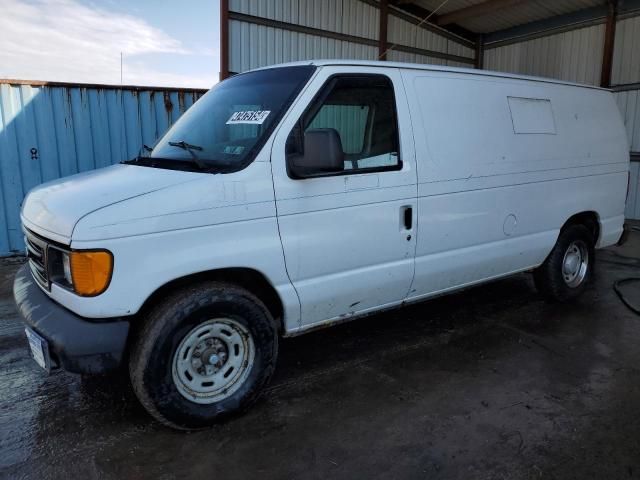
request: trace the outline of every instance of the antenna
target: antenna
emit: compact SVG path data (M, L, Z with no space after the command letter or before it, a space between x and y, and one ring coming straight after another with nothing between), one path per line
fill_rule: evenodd
M122 86L123 82L123 52L120 52L120 83Z

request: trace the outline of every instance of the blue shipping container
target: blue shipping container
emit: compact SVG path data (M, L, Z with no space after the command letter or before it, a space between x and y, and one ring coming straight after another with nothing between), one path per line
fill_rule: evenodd
M206 90L144 87L85 85L6 80L0 81L0 257L24 251L19 215L22 201L27 192L38 184L77 173L110 165L137 156L143 144L152 145Z

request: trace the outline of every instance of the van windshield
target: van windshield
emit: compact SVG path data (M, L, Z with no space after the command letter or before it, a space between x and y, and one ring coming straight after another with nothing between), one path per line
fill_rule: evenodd
M280 119L315 70L311 65L268 69L237 75L215 86L191 107L156 144L148 157L138 158L139 163L157 167L177 168L196 169L228 172L242 169L252 161Z

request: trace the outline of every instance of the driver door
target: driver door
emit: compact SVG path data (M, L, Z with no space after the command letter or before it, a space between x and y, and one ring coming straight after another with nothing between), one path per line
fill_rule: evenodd
M322 67L279 128L272 151L272 165L278 221L288 275L298 294L301 305L301 329L400 303L407 297L414 271L417 186L414 149L407 103L399 73L396 69L360 68L355 73L351 67ZM333 129L338 133L344 154L343 170L297 178L288 167L287 160L302 153L304 133L316 129Z

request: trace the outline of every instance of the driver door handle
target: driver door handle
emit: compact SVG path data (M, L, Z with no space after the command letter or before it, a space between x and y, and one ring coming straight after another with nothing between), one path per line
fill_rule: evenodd
M403 224L405 230L412 230L413 222L412 206L403 206L401 208Z

